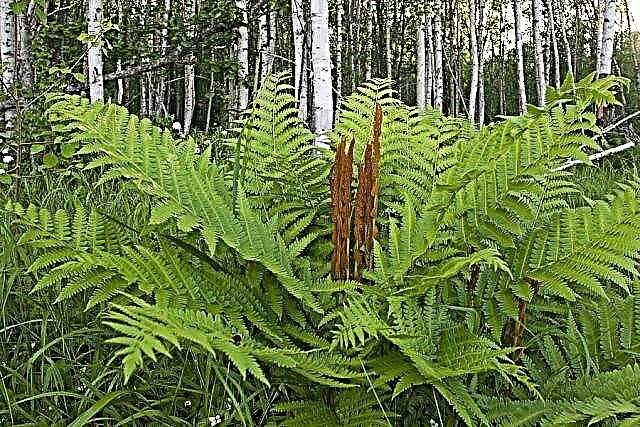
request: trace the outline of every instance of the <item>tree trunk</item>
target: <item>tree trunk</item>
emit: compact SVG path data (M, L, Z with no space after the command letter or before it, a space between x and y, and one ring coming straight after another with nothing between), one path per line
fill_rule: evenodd
M433 105L435 109L442 111L443 107L444 78L443 71L443 57L442 34L442 22L441 18L442 10L442 0L436 0L434 23L434 100Z
M325 134L330 130L333 122L333 107L331 61L330 52L329 37L328 0L311 0L312 49L313 87L314 97L313 101L314 121L314 129L318 136L316 141L316 145L321 146L325 146L328 139Z
M518 86L519 112L521 114L526 112L527 100L525 81L523 44L522 23L522 17L519 0L513 0L514 20L514 32L516 48L517 62Z
M122 78L118 78L117 81L117 87L116 100L118 104L122 105L124 97L124 82ZM122 28L124 28L123 15L123 6L121 2L118 2L118 25ZM119 74L122 72L122 62L119 57L116 63L116 70Z
M161 42L161 54L164 59L168 53L168 44L169 28L170 22L169 22L171 7L171 0L164 0L164 5L162 19ZM157 98L158 96L158 102L166 111L168 105L166 83L165 84L166 75L166 71L161 75L159 80Z
M468 117L471 122L475 122L479 73L479 56L477 34L477 11L478 9L476 0L470 0L469 11L470 46L470 53L472 61L471 79L470 88L469 102Z
M386 0L386 19L387 21L385 27L385 41L386 63L386 74L387 78L392 79L392 54L391 31L391 11L390 0Z
M102 59L102 48L96 41L92 41L91 47L89 48L87 56L89 77L89 92L91 102L100 101L104 100L103 64ZM102 0L88 0L88 33L90 36L99 37L101 32L102 12Z
M253 88L254 96L257 95L260 86L262 82L262 76L266 74L265 70L267 66L265 62L267 54L269 41L268 38L268 26L267 11L260 14L258 28L258 52L256 56L256 59L254 75L254 86Z
M263 80L273 71L273 67L275 60L275 56L277 37L277 26L278 10L274 8L270 10L269 17L269 39L267 55L266 61L267 63L266 72L263 76Z
M556 33L555 16L555 9L553 4L553 0L547 0L549 21L549 27L552 45L553 56L554 60L554 77L556 89L560 87L561 80L560 71L560 62L558 44Z
M367 9L367 24L366 47L365 76L365 80L367 81L371 80L372 76L373 54L373 33L374 11L376 7L376 0L370 0Z
M611 74L612 70L612 64L614 45L614 41L616 29L616 6L617 0L605 0L602 23L602 43L600 51L598 74L601 76L606 76Z
M423 109L426 107L426 48L425 44L426 40L426 16L422 13L420 20L420 24L417 33L417 75L416 88L417 106Z
M15 37L16 21L15 16L10 7L12 1L8 0L0 0L0 58L2 65L2 91L7 93L13 95L16 66L15 55ZM12 107L6 109L4 113L5 127L11 129L13 122L15 115L15 107L16 99L8 99L11 103Z
M433 108L433 99L434 77L434 44L432 36L433 32L433 21L431 16L428 15L425 35L427 43L426 64L426 105Z
M190 130L194 112L196 91L195 90L195 65L191 63L186 65L185 64L184 77L185 80L184 85L184 113L183 136L187 136ZM194 20L196 13L196 0L187 0L187 14L186 18L189 29L188 34L192 40L194 36Z
M19 56L20 62L19 73L21 78L21 82L24 87L30 89L33 87L34 81L34 72L32 63L31 46L31 31L29 21L29 17L26 10L18 16L19 36Z
M294 91L296 99L299 101L299 116L301 120L306 121L308 117L307 78L306 63L305 59L306 53L306 32L307 27L303 0L291 0L294 50Z
M248 108L249 100L249 89L247 85L247 80L249 73L249 44L248 21L247 4L246 0L236 0L236 5L239 10L242 22L238 30L237 52L238 58L238 79L237 86L238 90L237 99L237 108L240 113Z
M500 7L499 32L498 31L499 41L498 55L499 57L499 82L497 82L499 89L499 115L506 115L506 104L505 81L506 70L505 69L505 28L506 28L504 16L505 8L501 3Z
M544 13L542 0L533 0L533 23L534 45L534 50L536 73L537 92L538 96L538 102L541 106L545 104L545 94L546 86L545 69L543 43L542 45L544 26Z

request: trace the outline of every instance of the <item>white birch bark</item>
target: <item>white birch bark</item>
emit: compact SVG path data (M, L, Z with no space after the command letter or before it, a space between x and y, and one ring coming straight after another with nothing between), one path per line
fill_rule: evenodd
M523 37L522 28L522 19L523 21L519 0L513 0L514 24L514 34L516 49L517 63L518 89L519 111L522 115L526 110L527 102L524 69Z
M534 43L534 51L536 74L536 84L538 96L538 102L541 106L545 104L546 78L543 44L542 44L544 29L544 13L542 0L533 0L533 21Z
M426 107L426 24L427 26L426 16L422 13L417 33L417 79L416 84L417 106L423 109Z
M617 0L605 0L602 23L602 43L600 51L598 74L601 76L606 76L611 74L612 70L612 62L613 56L614 40L616 29L616 8Z
M306 23L303 0L291 0L294 53L294 88L295 96L299 104L299 116L301 120L306 121L308 117L308 101L307 94L308 88L307 81L306 60L305 62L306 52L306 45L305 41Z
M183 137L189 133L194 113L195 101L195 64L190 63L185 65L184 76L185 81L184 112ZM196 0L187 0L186 4L187 10L187 22L190 29L189 29L188 33L190 37L194 36L193 24L196 12Z
M472 64L470 89L469 100L468 117L471 122L475 122L477 99L479 72L479 56L477 34L477 13L478 9L476 0L470 0L469 11L470 44Z
M249 100L249 89L247 86L247 80L249 73L249 42L248 23L247 0L236 0L236 5L239 10L242 21L242 25L238 29L237 53L238 57L238 82L237 86L238 90L237 99L237 109L242 112L248 108Z
M2 63L2 85L1 90L11 93L15 82L16 61L15 54L15 37L16 21L15 16L10 7L11 0L0 0L0 59ZM15 108L10 108L5 111L4 116L5 124L6 128L11 128L15 112ZM11 98L10 101L16 101Z
M314 129L318 137L316 140L316 146L325 146L327 141L326 132L330 131L333 121L333 105L332 86L331 63L329 39L329 21L328 17L329 11L328 0L311 0L312 49L313 87L314 97L313 101L314 123Z
M124 97L124 81L120 77L117 81L117 87L116 100L118 104L122 104ZM120 1L118 4L118 23L121 28L123 28L123 6ZM119 57L116 63L116 71L121 73L122 69L122 62Z
M425 34L427 43L426 62L426 99L425 101L427 106L432 107L433 105L434 72L434 44L432 36L433 32L433 20L431 16L428 16Z
M442 22L441 18L442 10L442 0L436 0L435 6L434 29L434 100L433 104L434 108L442 111L443 105L444 79L443 69Z
M552 45L553 56L554 62L554 79L555 87L559 89L561 80L560 73L560 61L558 44L556 32L556 26L555 9L553 4L553 0L547 0L548 13L549 19L549 27Z
M254 93L256 95L262 82L262 77L266 75L265 69L267 65L266 62L269 40L268 35L268 22L267 13L266 11L260 15L258 29L258 53L256 57L254 87Z
M148 98L147 77L147 73L145 72L139 76L139 86L140 96L139 101L140 107L139 109L140 117L148 117L150 112L148 108ZM141 22L140 23L142 29L146 26L146 20L147 0L141 0L140 5L141 12L140 17Z
M29 15L25 9L18 17L19 37L19 59L20 64L19 71L22 85L26 88L32 88L34 81L34 72L32 63L31 46L31 32Z
M373 49L373 30L374 14L376 7L376 0L370 0L367 10L367 24L366 47L365 76L365 80L369 81L372 77Z
M88 67L89 92L91 102L100 101L104 101L103 63L102 58L102 50L100 45L93 41L87 55ZM102 17L102 0L88 0L88 35L95 37L100 36Z
M392 24L391 26L392 18L391 8L390 4L391 0L386 0L386 13L387 21L385 27L385 38L386 60L386 74L387 78L392 79L392 67L393 63L392 56L391 30Z
M269 30L268 34L269 38L268 48L266 62L267 62L266 73L263 77L263 79L267 77L273 70L273 66L275 58L275 54L277 37L277 21L278 13L277 9L273 8L269 14Z
M169 22L171 7L171 0L164 0L162 19L162 27L160 37L161 53L162 57L166 57L168 53L169 29L170 22ZM167 109L166 82L165 83L166 74L165 70L159 77L157 96L158 109L162 108L166 114Z

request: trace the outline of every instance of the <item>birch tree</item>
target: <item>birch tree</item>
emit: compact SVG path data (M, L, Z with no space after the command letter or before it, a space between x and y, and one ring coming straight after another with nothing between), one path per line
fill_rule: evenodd
M477 14L478 9L477 0L470 0L469 7L469 13L470 53L472 62L471 67L471 76L469 100L468 117L470 121L475 122L479 74L479 54L477 32L477 23L478 25Z
M436 0L435 6L434 29L434 99L433 104L434 108L442 111L443 105L444 79L443 70L442 22L441 20L442 8L442 0Z
M533 0L533 27L534 49L534 58L536 73L536 83L539 105L545 105L546 77L543 44L542 44L544 28L544 17L543 0Z
M602 34L599 38L601 41L600 53L598 63L598 74L601 76L606 76L612 74L612 64L614 45L614 40L616 29L616 10L617 0L604 0L605 2L603 10L602 25Z
M0 0L0 57L2 64L2 92L11 94L14 87L16 66L15 50L15 15L11 9L11 0ZM5 127L10 128L15 114L15 109L11 107L4 112ZM16 99L9 99L8 101L12 104Z
M249 38L248 25L247 0L236 0L236 5L240 14L241 20L242 22L238 29L237 53L238 57L238 72L237 76L238 80L237 89L237 108L240 112L245 110L248 108L249 98L249 89L247 86L247 80L249 73Z
M517 69L519 110L520 114L526 111L527 99L525 82L524 63L523 43L522 24L522 15L519 0L513 0L514 24L514 35L517 60Z
M102 17L102 0L88 0L88 33L92 38L90 47L87 53L89 89L90 98L91 102L100 101L104 101L104 90L103 71L102 50L98 38L100 37Z
M258 34L258 52L256 56L254 83L253 92L256 94L262 82L262 79L266 74L264 70L266 67L266 61L269 44L268 33L268 22L267 11L265 11L259 15Z
M32 88L34 81L31 47L31 34L30 15L27 8L18 16L19 38L19 73L22 85L26 88Z
M547 5L549 21L549 28L552 45L553 56L554 62L554 79L555 87L558 88L560 87L560 82L561 78L560 73L560 63L558 43L557 39L556 30L556 26L555 11L553 3L553 0L547 0Z
M426 39L426 17L423 13L420 18L420 24L417 31L417 79L416 84L417 104L419 108L426 108Z
M308 116L308 101L307 94L308 90L306 64L305 57L306 59L306 21L304 5L304 0L291 0L292 19L294 54L294 91L296 99L299 101L299 112L301 120L306 121Z
M368 2L367 13L367 25L366 48L365 75L365 80L371 80L372 76L373 54L373 36L374 20L376 5L377 0L371 0Z
M325 135L332 127L333 119L333 106L332 85L331 62L329 40L329 16L328 0L311 0L312 49L313 85L313 99L314 129L318 136L316 141L316 145L325 147L327 139Z
M184 74L184 111L183 136L185 136L189 133L194 113L195 101L195 66L191 61L185 65ZM191 39L195 36L194 28L194 21L196 13L196 0L186 0L186 18L189 28L188 33Z

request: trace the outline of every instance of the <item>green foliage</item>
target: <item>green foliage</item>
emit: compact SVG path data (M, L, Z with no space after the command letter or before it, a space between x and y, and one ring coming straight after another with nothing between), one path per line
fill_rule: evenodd
M466 424L569 423L635 420L640 389L622 380L636 375L640 341L640 304L636 265L640 250L636 235L640 228L639 181L633 178L590 199L571 173L556 170L569 159L587 160L584 149L599 147L590 136L600 133L589 105L612 99L617 80L582 80L569 99L563 89L549 106L478 129L463 120L445 118L439 112L414 110L395 100L388 80L366 84L345 101L332 140L347 136L356 139L356 165L371 135L373 103L380 102L384 112L377 239L374 244L374 267L359 281L334 282L329 276L331 218L328 181L332 154L312 149L313 136L298 119L285 74L269 77L246 118L227 143L232 156L213 159L211 148L199 153L192 139L182 141L113 104L89 104L77 97L63 96L50 99L49 118L80 147L78 154L98 177L99 185L130 185L152 205L147 219L138 227L77 203L73 212L9 203L5 209L23 231L18 243L36 254L29 271L39 277L33 293L55 289L58 301L72 301L89 293L86 309L99 312L123 369L123 381L135 382L149 367L186 354L210 358L247 386L263 387L273 393L260 417L283 421L283 425L388 425L408 407L448 424L460 420ZM257 415L247 411L235 415L247 423Z

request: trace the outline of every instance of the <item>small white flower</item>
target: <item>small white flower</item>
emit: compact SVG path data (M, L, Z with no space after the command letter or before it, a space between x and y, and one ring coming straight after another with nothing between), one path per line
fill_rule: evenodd
M439 426L438 421L437 423L434 419L430 419L430 426L433 427L437 427Z
M4 175L6 172L6 170L1 168L0 169L0 175Z
M184 403L185 407L189 407L191 406L191 402L190 400L186 400Z
M172 126L172 129L176 131L180 131L182 128L180 123L178 122L174 122Z
M33 349L35 347L36 343L34 342L31 343L31 348Z
M201 149L197 144L195 147L195 154L201 154Z
M213 416L208 418L208 419L210 423L210 426L213 427L221 423L222 421L222 416L220 415L217 415Z
M14 159L14 157L10 155L4 155L2 159L3 163L7 164L11 163Z

